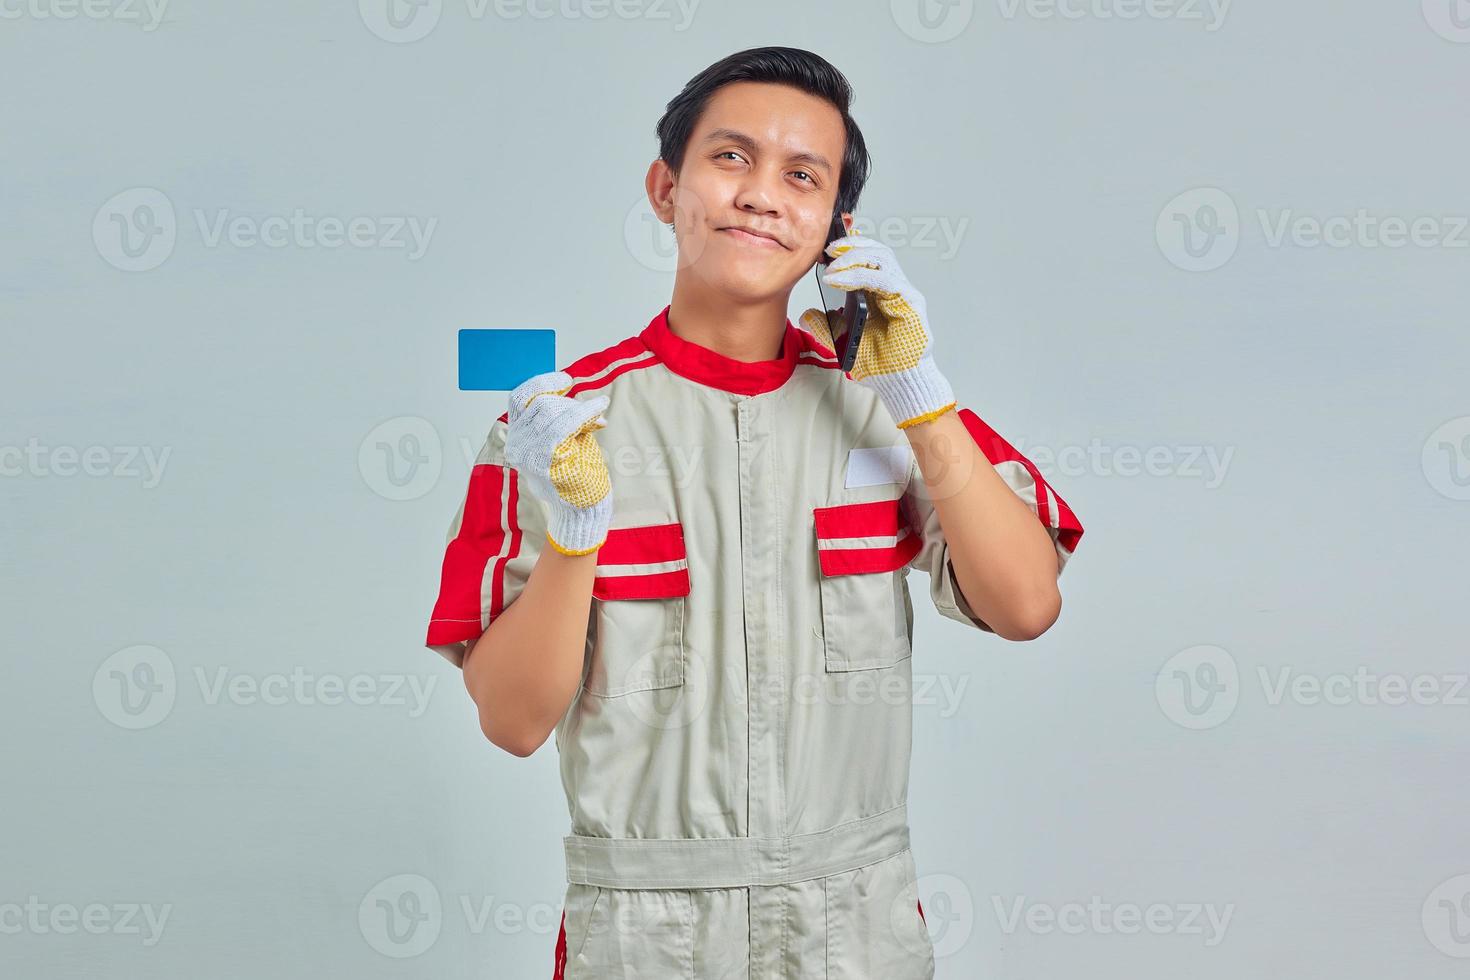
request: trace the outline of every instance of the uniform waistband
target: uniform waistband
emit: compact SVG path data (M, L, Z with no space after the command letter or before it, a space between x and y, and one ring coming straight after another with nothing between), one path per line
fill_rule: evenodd
M727 888L787 884L854 870L897 854L910 846L906 804L823 831L782 837L677 839L663 838L613 838L567 835L564 839L568 883L623 889L686 889Z

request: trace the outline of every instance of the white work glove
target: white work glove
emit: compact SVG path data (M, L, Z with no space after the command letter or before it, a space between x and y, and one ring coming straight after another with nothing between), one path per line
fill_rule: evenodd
M904 276L891 249L880 241L854 233L831 242L825 251L835 259L822 277L822 281L845 291L863 289L867 294L868 314L849 377L875 390L901 429L933 419L956 407L954 392L932 356L933 346L924 297ZM801 321L819 342L835 352L839 349L832 333L842 327L842 310L823 311L812 308L802 314Z
M593 433L607 424L601 413L611 403L607 395L581 400L564 395L575 382L565 371L553 371L531 377L511 392L507 416L508 430L505 455L535 496L551 510L546 536L553 547L564 554L581 555L597 550L605 541L612 514L612 496L608 467Z

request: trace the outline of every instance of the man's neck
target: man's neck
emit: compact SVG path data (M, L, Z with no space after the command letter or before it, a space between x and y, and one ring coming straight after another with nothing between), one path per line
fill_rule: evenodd
M738 305L684 288L676 281L668 317L670 331L681 339L694 343L737 361L753 362L779 359L782 355L787 313L785 299L777 298L748 305Z

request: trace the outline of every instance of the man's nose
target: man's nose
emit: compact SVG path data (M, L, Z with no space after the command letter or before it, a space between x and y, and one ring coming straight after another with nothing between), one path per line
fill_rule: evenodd
M760 168L755 168L747 175L740 185L735 202L741 210L773 215L781 213L775 188L778 186L779 174L772 174Z

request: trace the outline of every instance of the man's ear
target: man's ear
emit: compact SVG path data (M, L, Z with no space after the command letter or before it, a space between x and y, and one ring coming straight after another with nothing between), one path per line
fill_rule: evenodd
M658 220L665 224L672 224L675 214L674 197L675 176L663 158L657 158L651 164L645 177L645 187L650 205Z
M851 213L847 212L842 212L841 217L845 229L850 235L853 225L853 217Z

